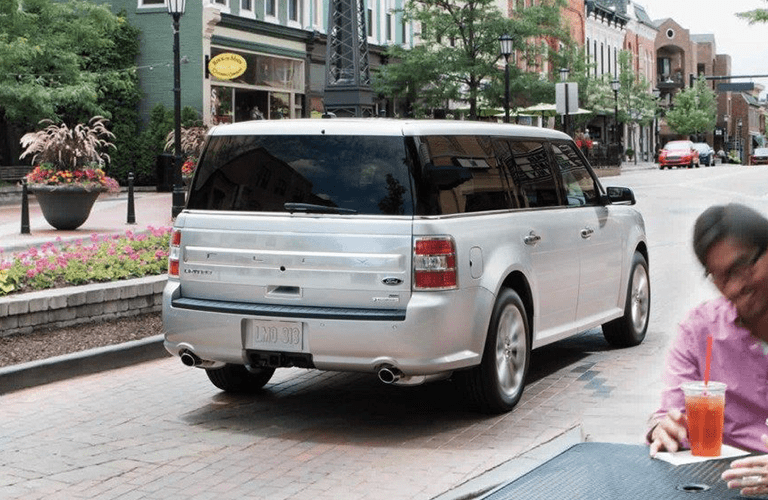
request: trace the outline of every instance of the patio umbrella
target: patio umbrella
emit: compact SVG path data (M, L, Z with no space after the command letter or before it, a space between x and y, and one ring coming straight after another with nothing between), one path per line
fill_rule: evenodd
M515 113L518 114L536 115L547 116L554 116L558 114L555 104L545 103L540 103L524 108L518 108ZM589 114L593 112L585 109L579 108L576 112L569 113L569 115L584 114Z

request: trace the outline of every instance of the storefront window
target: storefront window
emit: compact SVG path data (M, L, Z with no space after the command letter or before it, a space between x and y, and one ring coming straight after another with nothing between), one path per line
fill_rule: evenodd
M232 89L227 87L219 86L211 86L211 113L215 123L232 123L232 112L233 108L232 103Z
M210 79L211 85L210 104L211 122L216 123L226 123L257 119L276 119L297 117L302 116L304 87L305 89L304 60L294 59L215 48L211 50L211 58L226 52L233 52L243 57L246 62L245 72L236 78L229 80L220 79L211 74Z

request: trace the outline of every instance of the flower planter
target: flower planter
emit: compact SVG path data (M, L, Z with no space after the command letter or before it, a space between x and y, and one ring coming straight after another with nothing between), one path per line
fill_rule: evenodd
M81 226L87 219L96 200L101 192L107 190L102 187L92 186L86 187L78 185L32 185L29 189L36 197L46 221L57 230L74 230Z

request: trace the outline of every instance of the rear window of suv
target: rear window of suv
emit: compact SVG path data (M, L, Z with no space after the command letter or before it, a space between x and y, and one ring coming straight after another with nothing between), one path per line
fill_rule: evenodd
M247 135L243 136L215 136L211 137L197 170L189 196L187 207L193 209L259 212L291 212L295 211L360 214L365 215L413 215L409 171L403 137L385 136L325 136Z

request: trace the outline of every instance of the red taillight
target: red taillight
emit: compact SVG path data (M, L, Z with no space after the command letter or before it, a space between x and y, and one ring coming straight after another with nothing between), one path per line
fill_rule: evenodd
M174 277L179 277L179 262L181 238L181 232L178 230L173 230L170 241L170 245L168 267L168 275Z
M413 264L414 274L414 289L448 289L457 287L457 278L455 244L451 237L425 237L415 239Z

